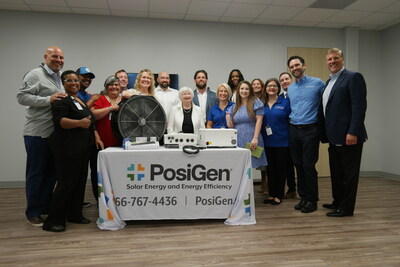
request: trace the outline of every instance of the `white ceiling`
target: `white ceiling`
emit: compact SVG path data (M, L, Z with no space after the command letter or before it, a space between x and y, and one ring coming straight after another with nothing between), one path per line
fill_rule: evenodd
M332 28L357 27L367 30L381 30L396 24L400 22L400 0L357 0L343 9L331 9L309 8L317 0L0 0L0 9L40 12L120 16L146 18L184 20L189 21L202 21L227 22L253 24L282 25ZM325 0L329 1L339 1L337 0Z

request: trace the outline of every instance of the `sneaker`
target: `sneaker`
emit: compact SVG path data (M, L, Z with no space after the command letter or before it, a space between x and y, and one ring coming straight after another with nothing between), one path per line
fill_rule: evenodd
M92 204L87 202L84 202L82 206L83 208L87 208L92 206Z
M29 224L35 227L42 227L44 222L43 218L40 216L34 216L29 218L28 217L27 221Z
M297 197L296 196L296 192L293 191L293 192L288 191L284 196L284 199L289 199Z

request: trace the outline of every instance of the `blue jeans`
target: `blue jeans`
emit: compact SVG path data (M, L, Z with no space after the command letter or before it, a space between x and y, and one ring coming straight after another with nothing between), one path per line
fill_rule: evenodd
M55 167L54 161L48 143L48 138L43 138L35 136L24 136L25 147L27 152L26 175L26 196L27 200L26 217L29 218L43 214L47 214L49 209L49 205L52 197L52 193L56 182Z

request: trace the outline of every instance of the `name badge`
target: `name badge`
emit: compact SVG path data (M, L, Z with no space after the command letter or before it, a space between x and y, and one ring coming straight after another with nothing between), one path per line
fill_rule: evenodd
M266 132L268 136L271 135L272 135L272 129L268 126L265 127L266 131Z
M81 107L80 103L75 100L74 99L74 103L78 109L79 110L83 110L82 105Z

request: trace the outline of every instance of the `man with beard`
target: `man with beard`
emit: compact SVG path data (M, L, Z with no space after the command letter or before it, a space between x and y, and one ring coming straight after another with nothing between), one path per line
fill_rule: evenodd
M207 120L208 114L211 108L212 107L218 103L217 96L216 98L216 93L211 91L207 86L208 76L207 72L204 70L197 70L194 76L194 81L196 85L196 90L195 88L194 94L193 103L201 108L204 118L205 123Z
M291 108L289 133L290 143L290 149L293 162L296 168L298 179L298 193L302 200L295 206L295 210L300 210L304 213L310 213L317 210L318 192L318 175L315 166L318 160L319 145L318 116L318 112L324 85L323 80L313 77L305 76L306 65L304 59L299 56L293 56L288 59L287 64L295 80L288 88L288 96Z
M178 90L169 87L170 83L170 78L169 73L165 72L160 72L158 75L157 79L158 85L155 90L155 97L161 105L163 108L166 114L166 118L168 118L171 110L173 106L177 105L180 102Z
M44 221L41 216L48 213L49 206L56 181L55 167L54 160L49 147L48 140L50 135L54 130L52 118L51 105L53 102L61 99L67 96L62 86L61 75L61 70L64 64L64 52L58 47L47 47L44 57L44 62L39 67L32 70L23 76L23 81L17 96L18 103L27 107L26 112L26 120L23 133L25 146L27 155L26 170L26 191L27 205L25 213L29 224L36 227L41 227Z

